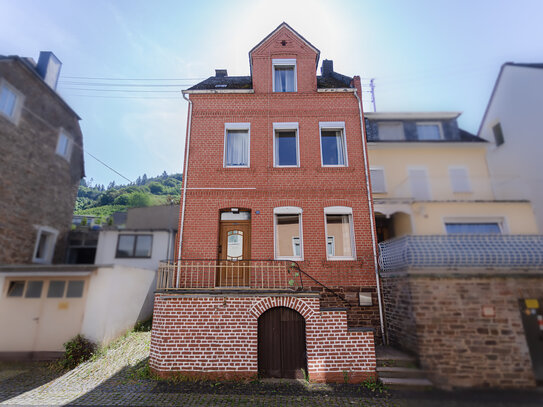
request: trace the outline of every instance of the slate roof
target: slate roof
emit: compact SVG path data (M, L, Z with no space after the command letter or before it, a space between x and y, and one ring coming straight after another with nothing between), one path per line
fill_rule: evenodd
M462 129L459 129L459 133L460 139L459 141L464 142L486 142L488 141L484 139L466 131Z
M543 63L520 63L508 62L503 65L507 65L514 66L523 67L536 68L543 69Z
M197 84L187 89L190 90L213 90L236 89L253 89L251 76L212 76ZM317 76L317 88L321 89L324 88L330 89L339 88L349 88L352 78L333 71L331 75L321 76Z

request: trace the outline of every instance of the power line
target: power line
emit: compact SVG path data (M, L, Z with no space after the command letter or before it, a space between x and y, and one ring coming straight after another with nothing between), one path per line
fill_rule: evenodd
M167 81L190 80L200 80L207 79L207 77L183 78L123 78L101 77L97 77L75 76L69 76L63 75L62 78L75 79L98 80L108 80L131 81Z
M181 98L179 97L169 97L163 96L165 97L156 96L156 97L144 95L138 96L127 96L105 95L95 95L73 94L66 94L66 96L85 97L91 98L106 99L170 99L181 100Z
M179 94L181 92L182 88L176 91L168 90L148 90L116 89L98 89L90 88L68 87L64 87L64 89L71 90L87 91L110 92L119 92L152 93L177 93Z
M117 174L131 183L135 183L134 182L117 171L99 159L93 155L89 152L85 150L83 150L84 152L93 158L106 167Z
M89 82L65 81L67 82L60 81L58 85L72 85L95 86L100 86L107 87L111 86L126 87L177 87L182 86L187 84L128 84L120 83L122 84L108 83L99 83Z

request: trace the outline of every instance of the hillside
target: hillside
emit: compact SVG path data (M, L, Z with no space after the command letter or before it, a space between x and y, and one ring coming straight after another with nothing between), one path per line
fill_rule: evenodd
M124 185L116 185L112 181L106 189L104 185L92 185L92 178L89 183L83 178L80 184L74 210L74 214L81 215L89 215L100 216L104 222L113 213L119 211L125 211L127 208L136 207L162 205L172 203L179 203L180 198L182 174L176 174L168 175L165 171L162 175L152 178L148 178L145 174L137 179L135 183Z

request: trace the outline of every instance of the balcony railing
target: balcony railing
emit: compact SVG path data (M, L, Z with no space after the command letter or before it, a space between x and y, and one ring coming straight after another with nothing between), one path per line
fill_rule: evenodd
M526 269L543 268L543 235L514 235L484 234L482 235L445 235L405 236L379 243L380 254L379 259L380 269L386 272L404 270L411 268L492 268Z
M158 269L157 284L157 290L200 289L237 289L288 290L297 291L303 289L301 274L303 273L296 262L292 261L272 260L247 260L237 261L194 259L188 260L166 261L161 262Z

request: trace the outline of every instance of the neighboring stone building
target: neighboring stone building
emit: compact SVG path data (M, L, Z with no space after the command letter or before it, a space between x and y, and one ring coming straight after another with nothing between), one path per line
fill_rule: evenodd
M348 77L334 72L332 61L323 60L321 77L316 75L320 52L284 22L249 52L251 76L230 78L224 69L183 93L190 103L180 224L179 260L162 266L159 270L151 343L150 366L155 373L215 377L300 377L306 373L312 381L362 381L375 375L374 333L380 341L379 297L376 276L375 240L371 205L359 77Z
M70 228L78 185L84 174L82 139L78 116L55 91L60 65L58 60L51 52L42 52L37 65L32 59L15 56L0 56L0 177L0 264L10 264L49 263L62 261L64 257L66 235Z

